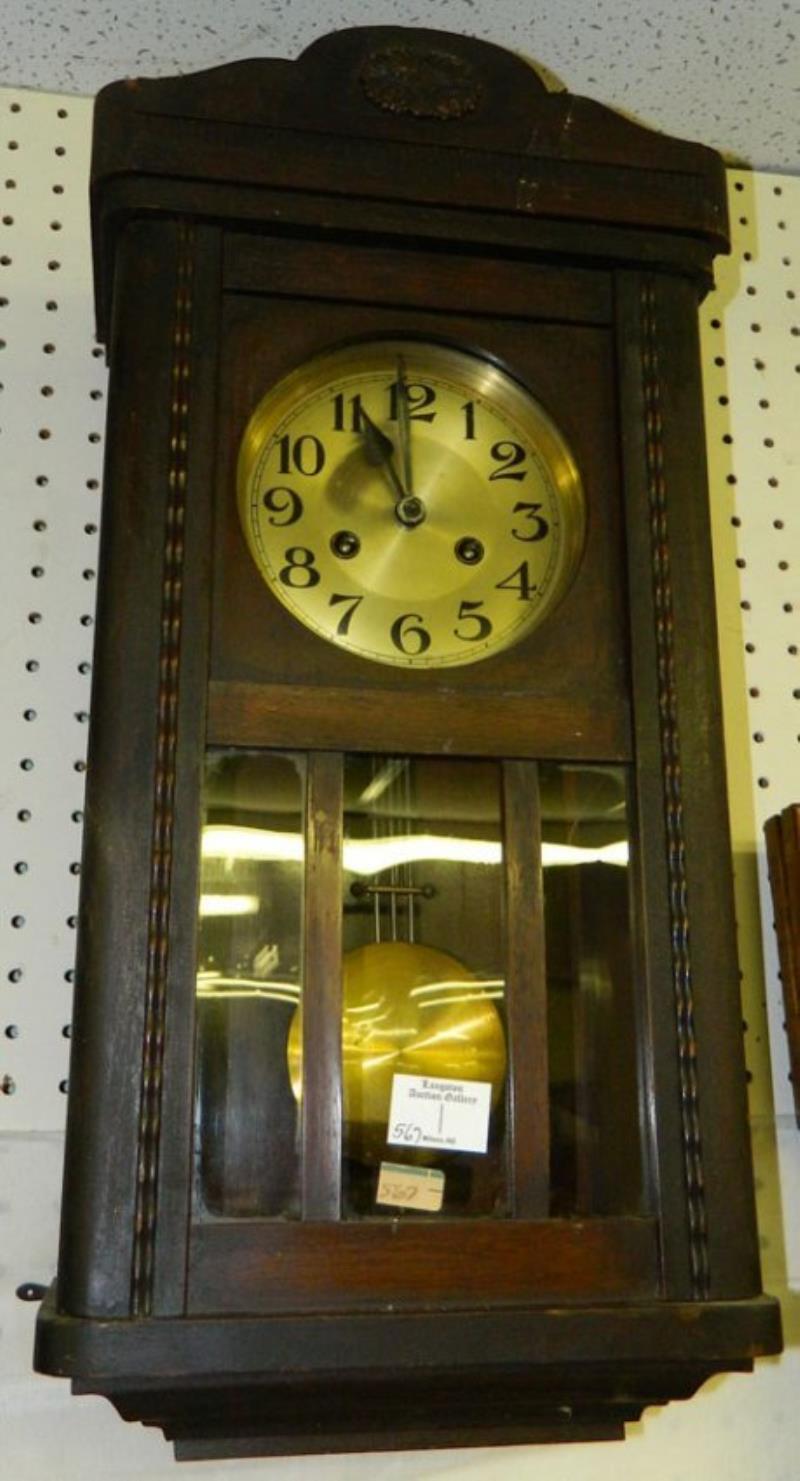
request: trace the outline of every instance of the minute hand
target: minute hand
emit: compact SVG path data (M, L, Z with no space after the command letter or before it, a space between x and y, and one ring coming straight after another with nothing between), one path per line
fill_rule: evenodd
M403 471L403 480L407 496L413 496L413 479L411 455L411 425L409 399L404 365L402 361L398 364L398 375L397 384L398 394L397 405L399 437Z

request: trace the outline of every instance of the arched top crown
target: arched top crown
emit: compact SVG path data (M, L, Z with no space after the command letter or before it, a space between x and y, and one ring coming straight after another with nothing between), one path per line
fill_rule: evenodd
M684 167L713 151L641 126L600 103L562 91L550 91L531 62L495 44L436 30L385 26L352 28L329 34L312 43L295 62L276 58L240 61L181 77L129 80L102 90L98 105L125 105L133 113L202 119L222 125L293 129L372 138L383 138L586 161Z
M724 171L720 157L704 146L654 133L592 100L549 89L531 65L519 56L480 40L422 28L372 27L344 30L316 40L297 60L245 60L187 76L118 82L102 90L96 103L92 173L93 220L97 282L109 286L118 227L143 212L236 222L249 229L280 227L436 239L615 262L668 263L708 283L711 257L728 246ZM652 242L668 242L667 257Z

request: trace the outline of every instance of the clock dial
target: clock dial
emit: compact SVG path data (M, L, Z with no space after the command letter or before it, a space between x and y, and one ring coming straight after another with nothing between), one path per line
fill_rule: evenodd
M246 429L238 461L239 514L252 555L269 588L297 619L326 640L374 662L414 668L438 668L473 663L502 650L529 634L553 608L572 581L583 545L584 505L579 472L563 437L538 402L504 370L480 356L435 343L395 340L351 345L316 357L273 387L259 403Z

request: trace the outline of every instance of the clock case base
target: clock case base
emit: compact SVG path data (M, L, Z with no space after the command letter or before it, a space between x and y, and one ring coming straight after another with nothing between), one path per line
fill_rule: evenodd
M180 1460L624 1439L625 1425L638 1420L645 1408L688 1397L717 1372L751 1371L754 1358L773 1351L781 1336L778 1309L772 1300L583 1307L567 1306L515 1308L506 1311L386 1312L328 1317L323 1329L305 1317L152 1320L99 1322L59 1315L52 1292L41 1308L36 1365L46 1372L72 1378L73 1393L107 1396L123 1418L162 1428Z

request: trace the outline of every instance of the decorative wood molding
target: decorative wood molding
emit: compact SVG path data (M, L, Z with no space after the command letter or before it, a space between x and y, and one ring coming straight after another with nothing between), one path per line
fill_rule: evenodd
M645 448L656 622L659 717L666 838L672 968L675 1001L681 1119L692 1288L695 1299L708 1299L710 1288L707 1218L697 1070L691 949L683 819L682 772L675 672L673 596L670 561L667 485L664 462L657 291L652 277L645 277L641 290L642 378L646 425Z
M184 538L188 458L189 360L194 262L194 227L179 223L169 431L170 451L165 521L155 767L145 1008L145 1023L139 1127L136 1201L131 1298L134 1315L149 1316L152 1305L166 1008L173 842L180 648L182 617Z
M417 118L447 120L458 119L478 109L484 91L474 67L466 57L443 47L396 44L370 51L361 67L360 80L365 96L377 107L398 115L407 114Z

